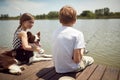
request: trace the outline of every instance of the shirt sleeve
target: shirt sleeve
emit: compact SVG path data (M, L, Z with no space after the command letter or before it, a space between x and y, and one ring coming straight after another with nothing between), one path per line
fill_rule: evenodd
M85 48L85 43L83 33L80 33L77 37L76 35L75 45L74 49L78 49Z

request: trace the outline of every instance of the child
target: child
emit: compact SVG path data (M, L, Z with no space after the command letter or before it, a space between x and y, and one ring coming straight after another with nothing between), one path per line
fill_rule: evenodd
M34 23L34 18L31 14L27 13L23 13L25 14L21 15L20 20L19 24L20 23L18 28L17 29L14 34L13 43L13 47L16 51L16 59L20 61L22 63L28 63L29 62L29 58L32 56L33 56L33 51L37 51L40 52L40 48L36 46L29 45L27 35L27 30L32 28Z
M93 63L94 61L92 57L87 56L83 56L85 46L83 33L73 28L73 24L75 24L77 16L77 15L76 11L71 7L69 6L65 6L62 8L61 9L59 13L59 20L62 25L62 26L57 29L53 34L53 43L52 47L54 48L52 48L53 54L53 59L55 67L55 69L57 73L61 73L74 72L82 70L87 66Z

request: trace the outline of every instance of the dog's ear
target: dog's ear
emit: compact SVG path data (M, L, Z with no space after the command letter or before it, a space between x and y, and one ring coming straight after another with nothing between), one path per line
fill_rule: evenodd
M32 34L29 30L27 33L27 37L29 38Z
M37 33L38 37L40 37L40 31Z
M35 39L35 37L29 30L27 33L28 41L29 43L33 43Z

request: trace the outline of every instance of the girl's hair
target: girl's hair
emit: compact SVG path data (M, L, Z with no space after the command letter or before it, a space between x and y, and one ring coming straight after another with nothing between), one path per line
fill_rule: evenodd
M75 9L70 6L65 6L61 8L59 12L59 17L60 23L64 24L68 24L72 22L76 21L77 14Z
M26 21L30 20L34 20L34 17L29 13L23 13L25 14L21 15L19 21L20 19L19 25L17 29L17 30L21 27L23 22Z

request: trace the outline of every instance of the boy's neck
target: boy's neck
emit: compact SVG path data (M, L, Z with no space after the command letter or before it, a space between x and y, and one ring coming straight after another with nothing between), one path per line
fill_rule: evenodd
M66 26L71 27L74 25L72 24L62 24L62 26Z
M74 21L72 22L67 24L63 24L62 22L62 26L74 27L72 26L74 25L76 21Z

